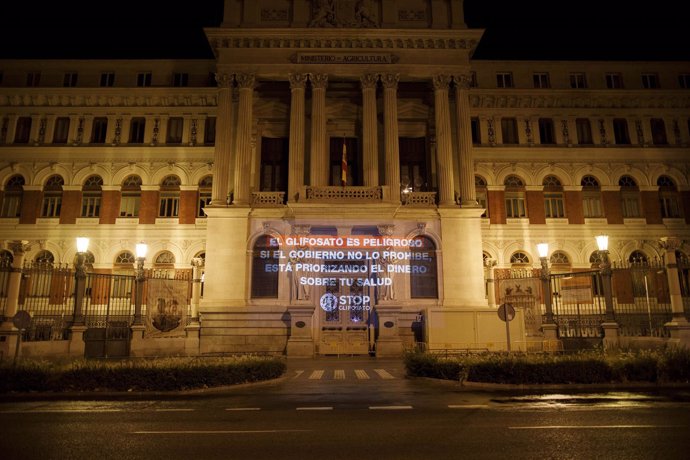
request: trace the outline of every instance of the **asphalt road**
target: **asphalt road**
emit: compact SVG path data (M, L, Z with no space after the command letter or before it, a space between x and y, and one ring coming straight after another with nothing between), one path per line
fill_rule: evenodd
M468 391L453 383L405 378L401 363L395 361L333 360L290 362L287 378L271 383L203 393L158 396L144 395L89 395L78 399L40 398L3 398L0 402L0 459L19 459L375 459L683 459L690 458L690 391L681 389L658 391L524 391L518 392Z

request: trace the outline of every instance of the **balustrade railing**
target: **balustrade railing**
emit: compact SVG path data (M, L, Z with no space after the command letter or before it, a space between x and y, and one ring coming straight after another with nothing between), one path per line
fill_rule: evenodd
M268 192L265 191L261 192L252 192L251 201L251 207L277 207L285 205L285 192L279 191L281 192Z
M383 195L381 187L340 186L310 186L306 188L306 201L323 201L354 202L379 202L383 199Z

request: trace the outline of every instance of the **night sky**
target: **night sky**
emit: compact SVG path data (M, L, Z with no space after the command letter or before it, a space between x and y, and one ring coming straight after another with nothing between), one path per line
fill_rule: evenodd
M649 3L657 9L643 9L628 1L612 0L581 0L570 2L559 0L509 1L465 0L466 21L469 27L485 29L485 34L474 57L478 59L613 60L690 60L690 34L687 16L678 11L683 2L678 0L656 0ZM120 0L111 3L92 0L50 1L18 1L6 0L0 8L4 23L0 30L0 58L213 58L202 28L218 26L222 20L223 0L198 0L182 6L170 0Z

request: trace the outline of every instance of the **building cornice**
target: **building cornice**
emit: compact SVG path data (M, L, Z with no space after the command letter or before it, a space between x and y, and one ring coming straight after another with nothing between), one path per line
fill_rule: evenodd
M119 107L208 107L217 105L217 88L191 88L187 87L179 88L154 88L150 87L142 88L58 88L41 87L37 88L0 88L0 107Z

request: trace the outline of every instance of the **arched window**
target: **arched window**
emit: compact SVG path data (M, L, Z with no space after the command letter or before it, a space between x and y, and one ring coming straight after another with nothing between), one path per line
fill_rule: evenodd
M565 217L565 212L563 186L558 178L552 175L548 175L543 180L544 192L545 214L545 218L561 218Z
M410 267L411 269L410 281L411 293L411 298L438 298L438 285L437 266L436 247L433 241L429 238L425 236L419 236L414 238L415 246L410 249L411 255Z
M54 255L50 251L46 250L40 250L34 258L34 263L41 265L51 265L55 262Z
M510 260L511 265L519 265L521 266L530 264L530 260L526 253L525 253L521 251L517 251L511 255Z
M154 259L154 267L162 269L169 268L174 268L175 256L169 251L162 251L158 253Z
M22 175L14 175L9 179L5 185L2 200L2 205L0 211L0 217L11 218L16 218L20 217L23 194L23 189L25 181Z
M504 179L505 193L506 217L509 218L522 218L526 217L525 191L524 182L518 176L510 175Z
M479 206L484 208L484 212L481 217L488 217L488 198L487 183L485 179L479 175L475 175L475 188L476 198Z
M208 175L203 178L199 181L199 191L198 202L197 217L206 217L206 214L204 212L204 208L211 203L212 195L212 176Z
M139 211L141 195L141 189L142 181L140 177L136 175L129 175L123 182L121 186L121 194L120 217L136 217L139 215Z
M100 214L100 210L102 190L103 181L101 177L97 175L94 175L87 178L82 188L82 198L81 217L98 217Z
M586 175L581 179L581 183L583 195L583 212L585 218L598 218L604 216L601 195L601 189L600 184L596 177L590 175Z
M276 238L269 235L262 235L256 241L253 248L252 261L251 298L278 298L278 288L279 272L277 268L279 261L276 252L279 248ZM291 274L296 277L296 271Z
M678 218L682 216L679 196L675 182L668 176L663 175L657 179L657 184L659 187L659 195L662 218Z
M630 255L628 259L629 262L633 264L645 265L648 264L648 259L647 255L643 252L638 250L634 250Z
M567 254L561 251L556 251L551 255L550 259L550 263L553 265L570 265L570 261L569 258Z
M123 251L117 255L115 261L115 265L123 265L128 266L131 268L136 261L134 254L129 251Z
M641 216L640 194L638 185L634 178L628 175L624 175L619 180L619 185L621 188L621 202L623 217L626 218L636 218Z
M44 190L41 213L41 217L51 218L55 218L60 216L62 198L64 181L62 177L58 175L53 175L48 178L44 186Z
M181 185L181 181L176 175L169 175L164 178L161 183L160 194L160 200L159 213L158 217L178 217L179 213L180 185Z

